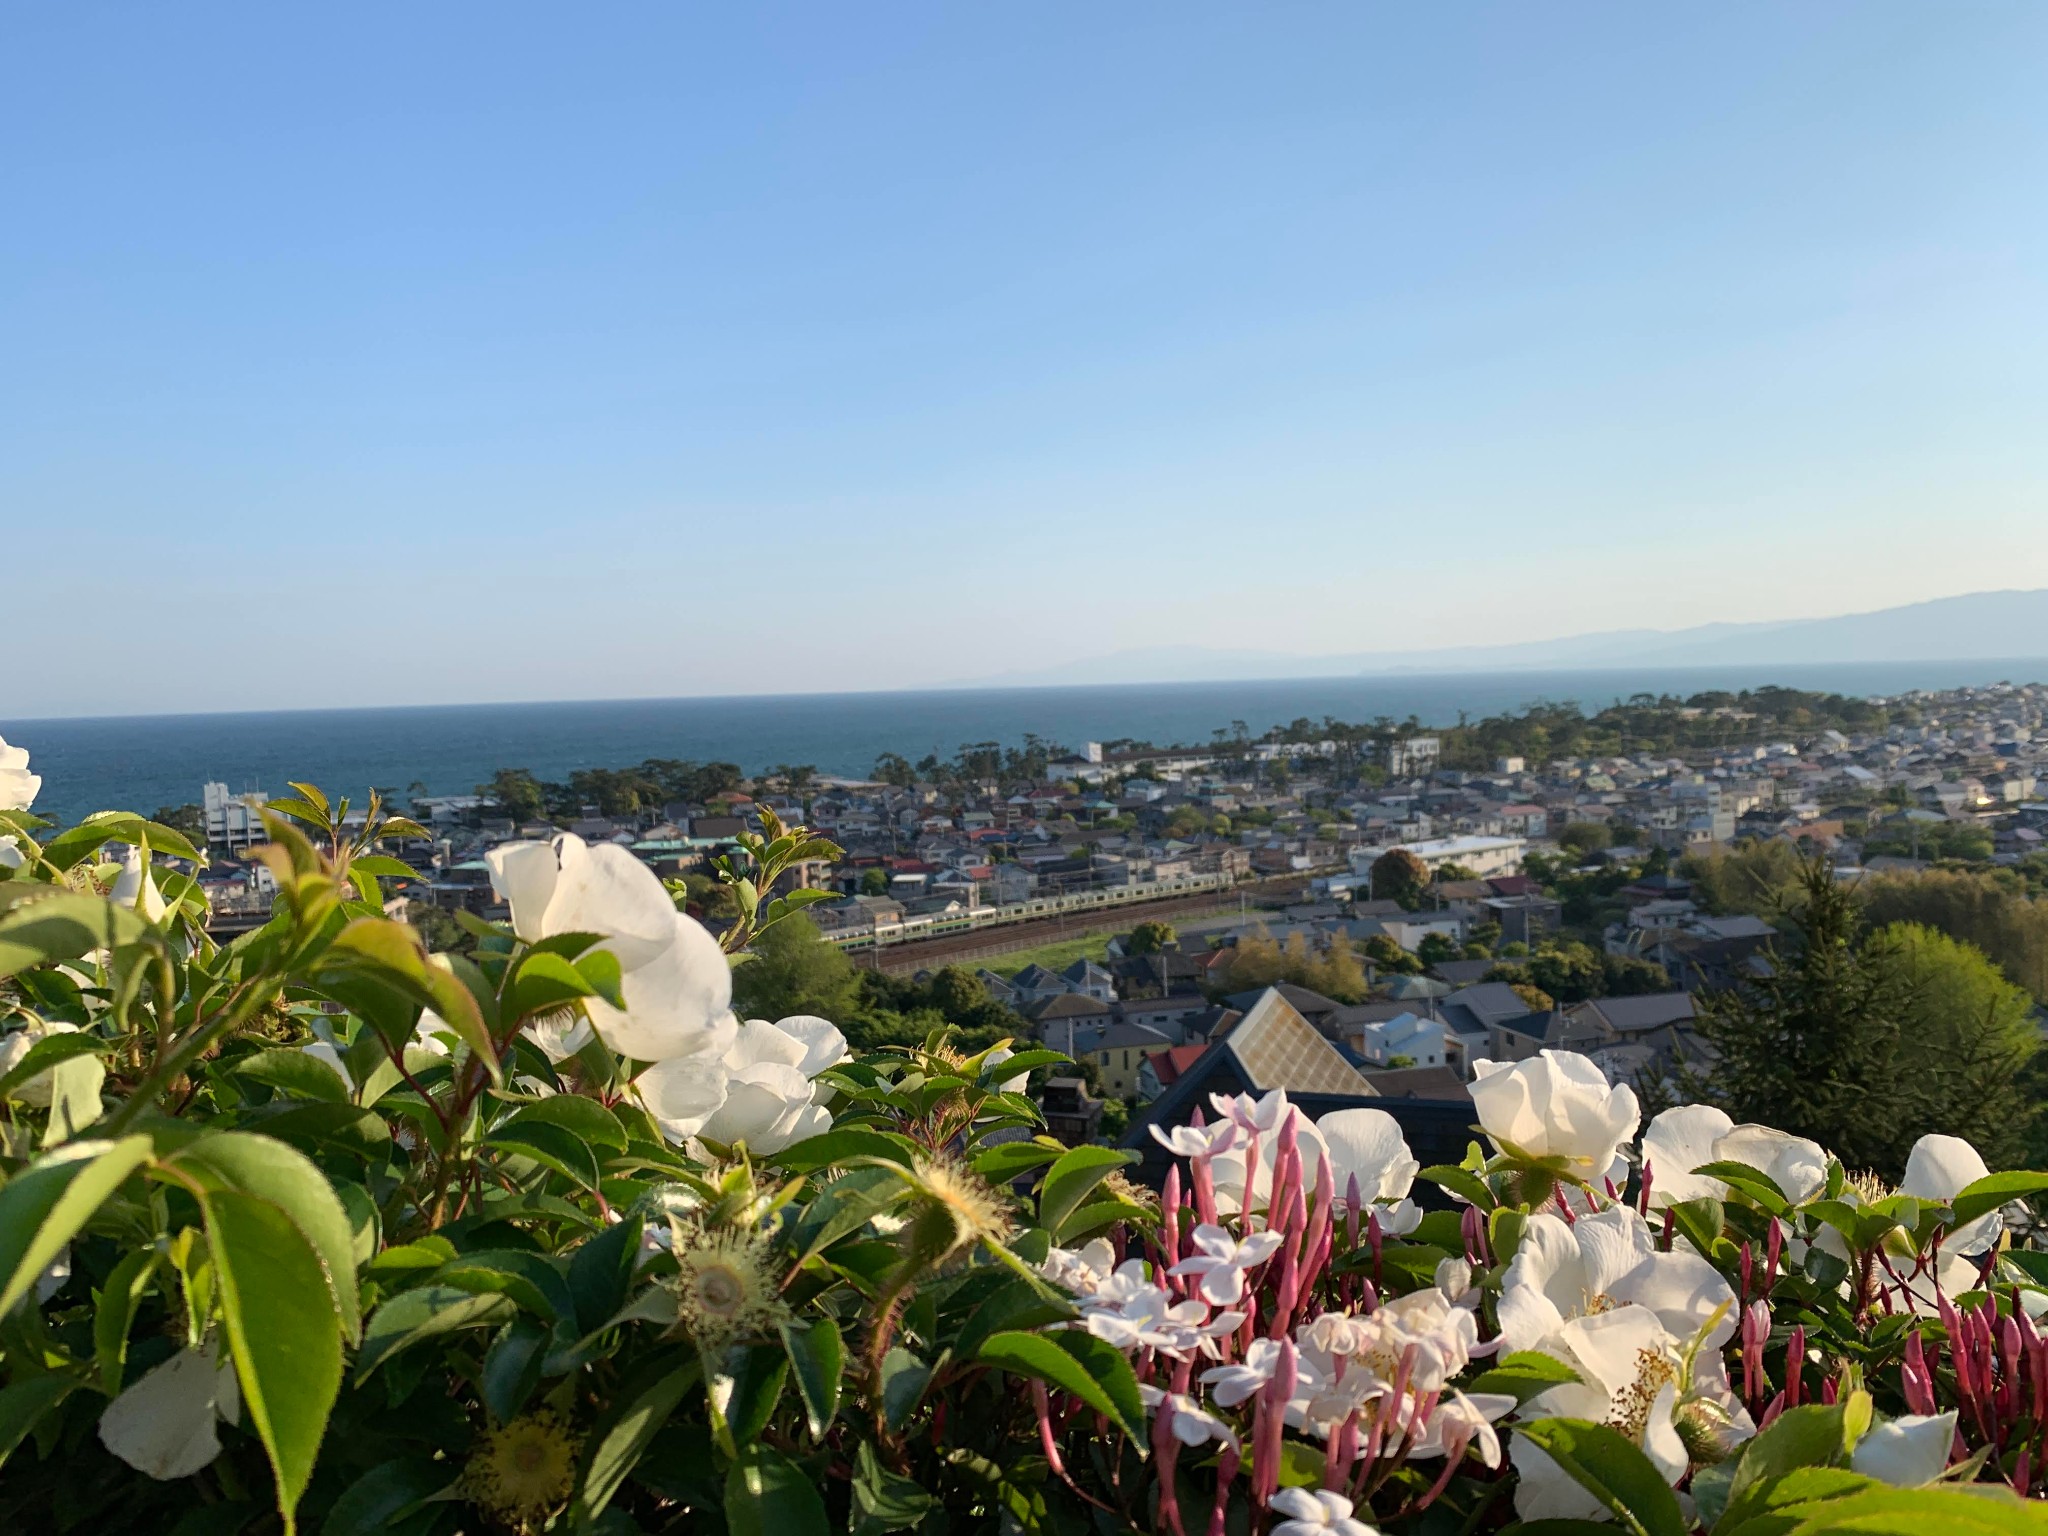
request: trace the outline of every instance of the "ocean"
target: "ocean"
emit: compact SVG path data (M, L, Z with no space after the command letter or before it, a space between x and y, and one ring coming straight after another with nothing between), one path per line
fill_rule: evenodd
M527 768L544 779L562 780L576 768L626 766L651 757L732 761L751 773L779 763L811 764L827 775L865 775L881 752L949 756L963 743L993 740L1010 746L1030 731L1069 746L1118 737L1198 743L1240 719L1256 734L1299 717L1368 721L1382 715L1437 725L1511 711L1537 701L1574 701L1590 711L1638 692L1677 693L1776 685L1861 695L2048 679L2048 658L1762 667L1391 675L1266 681L536 703L40 720L0 718L0 737L28 749L45 785L34 809L68 823L99 808L143 811L197 801L208 780L279 795L293 778L359 797L370 786L467 794L499 768Z

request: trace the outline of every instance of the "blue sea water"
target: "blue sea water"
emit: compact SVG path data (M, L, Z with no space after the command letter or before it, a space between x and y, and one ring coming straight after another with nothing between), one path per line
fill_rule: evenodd
M1256 734L1299 717L1368 721L1382 715L1438 725L1517 709L1538 700L1573 701L1590 710L1641 691L1684 694L1773 684L1862 695L2048 678L2048 659L1763 667L1480 673L1142 685L537 703L43 720L0 718L0 737L28 749L45 785L35 810L68 822L97 809L152 810L196 800L208 780L279 794L290 779L311 779L336 794L423 783L429 793L467 793L501 767L526 768L545 779L562 779L579 767L628 766L650 757L732 761L751 773L778 763L807 763L833 775L865 775L882 752L951 755L962 743L995 740L1009 746L1031 731L1069 746L1118 737L1198 743L1240 719Z

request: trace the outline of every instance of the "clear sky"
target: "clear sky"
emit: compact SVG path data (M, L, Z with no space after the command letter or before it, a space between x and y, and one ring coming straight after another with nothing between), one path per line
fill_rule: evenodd
M8 6L0 40L0 715L914 686L1167 641L1326 653L1838 612L1987 587L2048 586L2048 5L2016 3L1575 4L435 4Z

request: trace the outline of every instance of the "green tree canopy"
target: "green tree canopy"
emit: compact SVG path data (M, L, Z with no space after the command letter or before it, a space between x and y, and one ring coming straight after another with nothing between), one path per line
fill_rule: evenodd
M1177 943L1177 932L1171 924L1158 920L1149 920L1136 925L1131 934L1127 952L1134 955L1146 955L1155 954Z
M741 1016L774 1020L797 1015L814 1015L837 1021L850 1015L859 1003L861 977L844 952L823 940L815 921L800 913L784 919L765 931L752 948L751 957L736 967L733 979L734 1006Z
M1429 869L1418 856L1406 849L1396 847L1382 854L1371 864L1369 878L1373 899L1397 901L1405 909L1415 909L1423 900L1431 880Z

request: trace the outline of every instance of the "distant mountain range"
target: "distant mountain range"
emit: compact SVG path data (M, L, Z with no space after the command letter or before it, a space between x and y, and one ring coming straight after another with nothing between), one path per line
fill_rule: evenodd
M1616 630L1548 640L1422 650L1325 655L1187 646L1141 647L1040 669L965 680L963 686L1037 686L1246 680L1405 673L1806 664L2048 657L2048 590L1972 593L1866 613L1782 622L1718 623L1677 630Z

